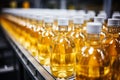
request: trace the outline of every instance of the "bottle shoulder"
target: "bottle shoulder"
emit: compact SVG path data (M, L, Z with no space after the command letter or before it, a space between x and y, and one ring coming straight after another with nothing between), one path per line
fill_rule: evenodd
M86 36L81 32L77 32L71 31L73 32L70 32L66 35L69 37L77 39L77 38L81 39L85 39Z
M42 33L42 36L45 37L53 37L55 35L53 31L48 31L44 30Z
M114 44L115 43L120 44L120 38L119 37L117 38L111 37L107 37L103 39L102 42L103 46L105 44Z
M52 50L53 49L52 51L55 53L74 53L75 45L73 41L74 40L69 39L68 37L58 36L54 38L52 42L52 48L53 46Z
M88 61L84 63L83 62L84 66L85 64L86 63L86 65L87 65L94 66L98 66L103 65L108 62L110 63L110 56L107 54L109 53L107 53L101 48L88 47L84 46L86 47L82 47L80 53L79 51L76 55L77 59L81 59L81 61L85 60Z

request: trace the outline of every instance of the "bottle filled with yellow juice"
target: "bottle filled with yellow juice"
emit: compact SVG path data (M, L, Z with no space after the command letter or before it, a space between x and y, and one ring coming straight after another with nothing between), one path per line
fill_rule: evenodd
M24 30L25 32L24 36L25 38L25 43L21 45L23 45L25 49L29 50L30 48L30 37L31 31L31 27L30 20L31 22L30 15L31 14L24 14L27 16L24 18L25 24Z
M30 25L30 31L29 29L30 33L29 40L30 42L29 51L32 55L32 56L36 57L38 54L37 46L38 40L38 30L37 19L38 15L37 17L34 13L33 15L31 15L30 23L29 27Z
M85 40L85 36L83 32L83 28L84 18L83 17L75 16L73 18L73 22L74 26L73 24L73 30L68 33L67 35L71 38L72 38L74 42L76 47L75 46L75 50L77 53L84 44L83 41Z
M108 27L108 33L105 39L102 41L103 45L104 48L106 52L108 52L111 57L111 61L112 73L112 80L120 80L120 33L119 35L120 31L120 19L108 19L108 25L107 23Z
M54 20L52 16L45 16L44 18L44 22L43 27L46 29L42 32L42 36L38 46L39 50L38 58L39 62L43 65L50 65L50 46L52 42L52 37L53 39L54 35L52 28L53 26L53 22Z
M81 49L80 51L76 53L76 80L110 80L110 74L111 70L110 65L110 59L109 54L102 49L102 47L100 39L100 35L102 24L98 23L89 22L88 24L87 22L86 32L87 32L85 44Z
M51 71L53 75L54 76L59 79L67 79L75 74L74 68L75 64L75 46L74 41L69 38L70 37L65 35L68 33L68 19L66 18L58 18L58 32L57 36L54 37L53 40L51 47L52 47L51 51L51 55L50 62Z

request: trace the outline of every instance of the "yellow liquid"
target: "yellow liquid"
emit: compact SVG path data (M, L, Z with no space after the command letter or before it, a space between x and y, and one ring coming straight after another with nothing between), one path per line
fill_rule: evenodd
M104 65L104 63L99 61L100 60L97 61L93 58L97 58L95 56L87 57L79 57L82 55L76 55L78 60L78 57L81 61L80 62L78 61L76 65L76 80L111 80L110 67L110 65L106 63L110 63L108 62L107 61ZM100 65L101 64L103 65Z
M73 76L75 72L74 68L75 70L75 49L74 51L75 47L74 42L72 42L69 38L61 37L59 37L64 35L62 33L61 35L57 35L59 36L54 39L56 40L53 40L52 50L50 64L51 62L51 64L50 68L51 66L51 71L54 76L58 78L67 78L72 76L72 74Z
M73 29L73 24L74 26L73 21L74 20L69 20L69 22L68 31L72 31Z
M109 53L111 57L111 61L112 75L112 79L115 80L119 80L120 79L119 75L120 77L120 58L119 60L120 56L119 57L120 53L120 38L118 33L120 29L119 27L115 28L117 27L110 27L109 29L108 27L110 34L109 32L107 36L109 36L103 40L103 46L107 53L108 52Z
M69 37L73 39L74 42L76 47L75 48L76 53L77 52L82 48L80 47L84 46L85 35L82 33L82 25L76 24L74 25L74 29L75 27L74 31L72 31L69 33L68 34Z
M50 53L49 48L50 50L49 45L41 44L38 45L39 49L38 52L39 50L38 54L38 58L39 62L43 65L47 65L46 66L50 65Z
M37 57L38 55L37 45L38 39L37 41L36 37L31 36L30 42L31 44L30 45L30 49L29 50L32 55L32 56Z
M43 31L42 34L41 40L39 41L38 46L38 58L39 62L43 65L50 65L50 46L52 42L52 38L54 37L54 33L51 31Z
M109 55L102 50L99 45L100 45L100 43L95 41L94 40L94 39L86 42L85 41L85 46L81 48L81 51L76 54L76 80L111 80L111 72L110 59Z
M106 37L107 33L107 28L105 24L103 24L101 33L100 34L100 40L102 40Z
M35 25L36 26L32 27L29 34L30 34L29 39L30 42L29 51L32 55L32 56L37 57L38 55L37 45L38 41L38 33L37 28L39 28Z
M9 31L7 32L11 34L11 36L13 36L18 42L19 38L22 38L20 36L21 32L19 31L21 31L19 27L17 26L19 25L17 25L13 22L7 19L3 18L2 19L1 21L3 26L6 31ZM17 29L17 27L18 27L18 28Z

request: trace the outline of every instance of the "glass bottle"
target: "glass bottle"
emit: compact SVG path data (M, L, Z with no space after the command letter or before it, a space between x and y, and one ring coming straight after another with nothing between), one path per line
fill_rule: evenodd
M50 46L52 42L52 38L54 37L54 32L52 30L53 25L53 21L54 21L52 16L45 16L44 19L44 25L43 25L45 29L42 33L42 36L38 46L39 50L38 59L41 64L46 66L50 65L50 50L49 46Z
M102 42L103 46L105 50L105 51L109 53L111 57L111 61L112 73L112 80L120 80L120 33L119 35L120 31L120 19L108 19L108 33L106 37Z
M31 23L30 25L31 19L30 18L30 14L25 14L27 15L24 20L25 20L25 25L24 30L25 28L25 35L24 33L25 39L25 43L23 45L25 49L29 50L30 44L30 36L31 28L30 30L31 26Z
M39 28L37 28L37 32L36 35L37 33L37 38L38 42L36 47L37 47L38 52L38 56L40 53L40 48L39 48L41 44L42 32L44 31L43 24L44 23L43 18L44 15L40 15L42 14L38 15L37 16L37 22L36 26ZM38 57L39 56L35 57L39 60Z
M35 57L37 53L36 47L37 45L37 39L36 34L37 28L36 24L37 22L35 14L31 14L33 15L30 15L30 22L28 23L30 23L28 27L29 33L28 37L26 37L30 40L27 40L31 43L30 44L27 49L28 49L28 50L32 55L33 56Z
M73 39L76 47L75 46L75 51L78 52L80 48L84 45L83 41L85 40L85 35L83 33L83 25L84 21L83 17L75 16L73 19L73 25L74 23L73 30L67 34L69 37Z
M81 49L80 51L76 53L76 80L110 80L110 70L111 72L110 65L110 58L107 52L105 52L102 48L100 39L100 35L102 24L98 23L89 22L88 24L87 22L87 26L86 28L87 32L87 36L86 39L85 44Z
M59 79L66 79L74 75L75 71L74 73L75 59L75 52L74 48L75 50L75 45L73 41L67 36L66 35L68 31L68 19L66 18L59 18L58 21L58 32L57 36L56 36L53 38L53 42L51 46L52 46L51 51L51 56L50 63L51 71L53 75L54 76Z

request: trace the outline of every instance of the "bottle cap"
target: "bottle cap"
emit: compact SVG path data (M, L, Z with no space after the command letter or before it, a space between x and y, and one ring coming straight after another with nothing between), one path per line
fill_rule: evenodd
M113 26L111 27L116 26L120 26L120 19L108 19L108 25L107 23L108 27Z
M105 11L102 11L96 16L100 17L104 17L104 19L107 19L107 15Z
M54 19L53 20L53 16L45 16L44 18L44 22L47 23L53 23Z
M88 14L83 14L84 20L88 21L89 19L90 21L90 15Z
M117 15L113 15L112 18L119 19L120 19L120 14L115 14Z
M118 11L114 11L112 15L112 16L116 15L120 15L120 12Z
M61 26L68 26L68 18L58 18L58 25Z
M90 10L87 12L90 16L90 18L94 18L96 14L95 11Z
M76 24L83 24L84 22L84 18L82 17L77 16L73 17L73 23Z
M94 17L94 22L104 23L104 19L105 21L104 17Z
M87 33L94 34L99 34L101 32L102 24L101 23L93 22L88 22L87 25L86 29Z
M40 14L36 14L36 19L39 20L43 20L44 15Z
M36 20L36 15L35 14L31 14L29 15L30 19L32 19Z

